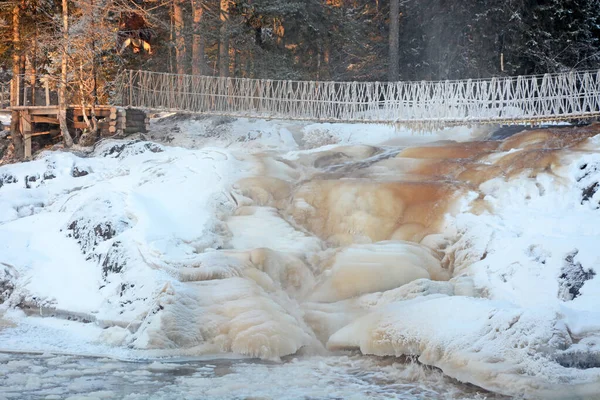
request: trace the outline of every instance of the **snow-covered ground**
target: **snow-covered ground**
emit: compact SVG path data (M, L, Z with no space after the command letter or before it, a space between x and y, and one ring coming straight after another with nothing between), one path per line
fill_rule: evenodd
M9 114L1 113L0 111L0 124L5 126L9 126L10 125L10 121L11 119Z
M454 379L505 395L550 398L594 398L600 391L600 253L597 247L600 197L600 127L524 132L502 141L480 141L490 136L490 130L458 128L427 134L413 134L391 126L327 124L216 118L188 118L170 115L156 120L146 138L102 142L90 153L45 152L31 162L0 167L0 304L0 351L32 351L132 359L210 356L254 357L275 361L301 353L299 361L280 364L243 364L236 379L248 383L267 368L270 376L299 376L320 365L327 368L300 385L294 396L275 377L270 392L242 393L226 376L177 381L212 398L308 396L331 381L338 399L350 394L412 398L398 386L406 366L386 364L384 373L353 391L353 370L374 370L382 359L339 356L350 350L378 356L413 356ZM0 373L19 374L13 355L0 364ZM464 398L464 386L444 397L419 391L420 398ZM434 370L427 370L427 387L439 394ZM8 382L12 394L22 380L35 378L29 375ZM46 362L27 358L27 366Z
M494 129L489 127L479 127L467 128L463 127L449 128L433 132L414 132L392 125L372 124L315 123L299 121L275 120L262 120L241 118L194 116L176 114L159 114L151 123L151 130L147 138L187 148L200 148L209 146L230 148L252 152L273 150L279 152L314 149L330 145L380 145L385 144L401 146L430 142L436 140L457 140L461 141L484 136Z

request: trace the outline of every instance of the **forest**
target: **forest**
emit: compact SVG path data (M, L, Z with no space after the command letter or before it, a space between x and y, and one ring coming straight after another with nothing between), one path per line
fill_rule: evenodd
M553 72L569 69L594 69L600 66L600 0L472 0L460 1L438 0L69 0L4 0L0 6L0 64L5 80L12 73L58 76L64 53L68 68L67 79L89 96L98 96L99 82L110 81L119 70L126 68L169 72L257 78L350 81L439 80Z

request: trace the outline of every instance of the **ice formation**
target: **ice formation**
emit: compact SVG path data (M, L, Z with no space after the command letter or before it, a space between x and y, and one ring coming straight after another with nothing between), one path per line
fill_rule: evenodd
M381 126L379 143L371 136L353 143L356 127L340 133L331 128L322 144L316 127L281 124L276 130L262 121L243 136L224 122L211 128L222 133L219 140L207 134L179 143L202 149L171 147L144 141L107 141L85 157L69 153L43 153L33 162L0 167L0 311L0 347L15 350L36 349L115 354L175 356L231 353L273 360L296 353L318 354L355 348L365 354L416 357L422 363L440 368L446 375L502 394L546 398L591 398L600 391L600 259L596 246L600 201L600 127L528 130L503 140L426 142L421 136L413 139L421 145L402 146ZM225 140L228 149L203 146ZM56 341L42 338L64 335L69 338ZM209 129L210 121L200 121L202 129Z
M312 293L309 299L316 302L333 302L350 298L369 293L383 292L400 287L418 279L449 280L449 273L441 267L440 261L433 255L431 250L425 247L414 243L397 241L384 241L373 244L349 246L341 250L324 264L332 264L325 272L321 274L322 279Z

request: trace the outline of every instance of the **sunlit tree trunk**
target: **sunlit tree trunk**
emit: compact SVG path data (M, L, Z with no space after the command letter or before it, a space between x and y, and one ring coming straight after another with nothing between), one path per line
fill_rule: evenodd
M201 32L201 24L204 11L202 2L199 0L191 0L192 11L193 15L193 28L192 51L192 74L197 75L208 75L207 66L205 60L205 41L204 36Z
M220 30L219 58L219 76L224 77L229 77L229 28L228 24L229 14L229 0L220 0L220 19L221 23Z
M33 46L32 50L30 54L30 72L31 102L31 106L36 106L36 93L37 71L37 62L38 40L38 25L36 22L34 30ZM38 6L37 1L33 1L33 10L34 22L37 18L37 10Z
M13 52L13 78L11 88L11 106L14 107L19 105L19 90L21 79L19 75L20 69L20 53L22 49L20 34L20 24L21 8L19 4L15 4L12 14L13 42L14 51ZM14 155L16 159L22 159L24 156L24 142L19 127L19 113L13 110L11 118L11 135L14 148Z
M389 55L388 78L389 81L397 81L399 77L399 18L400 14L399 5L399 0L391 0L390 7L390 16L389 39Z
M19 104L24 106L27 105L26 91L25 88L26 82L25 78L26 70L26 58L24 46L21 50L21 53L19 61L19 75L20 79L19 88Z
M93 97L92 112L93 117L95 118L95 108L94 106L98 104L98 69L97 71L98 58L96 40L92 40L91 47L92 45L92 77L93 81L92 96ZM94 0L91 0L91 7L93 11L95 4Z
M183 0L174 0L173 5L173 18L175 38L176 62L176 70L178 74L185 74L186 72L185 62L187 57L186 52L185 40L184 31L185 28L184 23L183 10L182 6Z
M58 88L59 106L58 116L61 132L63 136L64 143L66 147L70 147L73 145L73 141L68 130L66 115L67 109L66 89L67 83L68 65L69 43L68 3L68 0L62 0L63 41L62 48L61 71L61 81Z
M28 58L28 69L29 79L30 95L29 93L30 99L30 105L35 106L37 101L36 98L36 85L37 79L36 56L36 47L34 42L34 47L30 54Z

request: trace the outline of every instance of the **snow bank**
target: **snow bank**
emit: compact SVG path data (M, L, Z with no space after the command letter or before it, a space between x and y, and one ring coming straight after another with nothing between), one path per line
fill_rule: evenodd
M33 162L2 167L0 245L4 306L16 306L30 312L77 320L110 329L97 333L95 340L114 345L129 345L139 349L181 349L203 346L204 351L229 352L271 358L293 353L314 338L282 288L300 286L292 276L313 277L303 264L283 263L273 266L277 256L253 252L255 265L250 255L229 256L230 264L222 265L227 256L211 257L215 250L229 245L232 235L227 223L236 207L231 191L234 182L244 176L243 168L252 169L252 163L243 164L223 149L186 150L179 148L168 148L149 142L121 142L109 141L99 146L89 158L81 158L69 153L45 153ZM233 241L234 247L246 249L248 240L240 233ZM235 234L246 223L230 221ZM23 342L17 348L22 350L35 345ZM18 321L21 317L13 312L9 317ZM245 267L242 262L245 256L249 261ZM293 235L290 245L298 238Z
M0 113L0 124L5 126L9 126L10 124L11 118L10 114Z
M232 234L232 238L230 242L231 247L235 249L245 250L249 250L262 247L281 252L295 254L301 254L305 252L313 252L321 250L322 246L320 240L297 230L281 217L278 213L276 209L265 207L239 207L234 216L228 218L227 223Z
M198 148L212 146L247 151L259 151L274 150L279 152L318 149L342 145L377 145L386 144L398 146L412 145L439 140L455 140L464 141L488 135L493 129L482 127L469 128L465 127L448 128L435 131L425 131L417 132L393 125L376 124L317 123L298 121L254 119L224 117L194 116L166 113L151 120L150 138L186 148Z
M473 383L493 391L528 397L566 399L597 394L600 387L596 381L600 373L597 369L581 370L563 367L555 361L556 355L573 343L566 325L558 311L542 307L523 309L509 303L483 299L434 295L392 304L383 310L374 312L352 323L335 333L329 340L329 348L359 348L364 354L387 355L416 355L422 363L439 367L446 374L459 380Z

